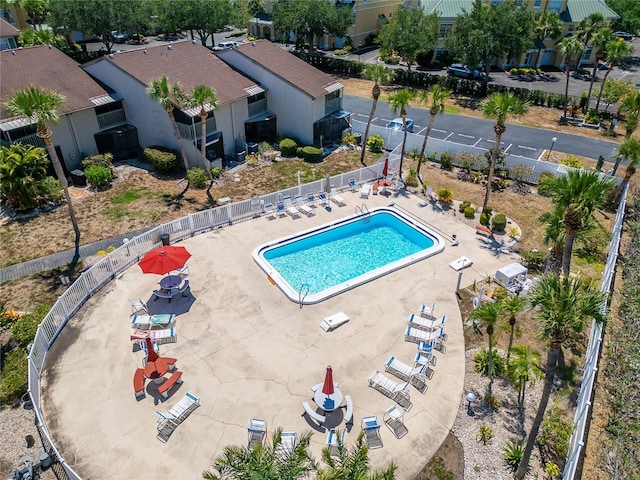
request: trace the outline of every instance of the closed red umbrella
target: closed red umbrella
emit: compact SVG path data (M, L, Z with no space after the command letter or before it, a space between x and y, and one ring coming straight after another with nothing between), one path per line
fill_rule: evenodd
M191 255L184 246L164 246L148 252L144 256L138 264L144 273L153 273L162 275L183 267Z
M147 351L147 364L152 363L154 363L159 357L159 356L154 349L154 347L150 337L147 337L145 340Z
M387 156L387 159L386 157L385 161L382 172L382 176L386 178L388 174L389 161Z
M322 389L322 392L327 395L330 395L334 393L334 387L332 369L331 365L327 365L326 372L324 382Z

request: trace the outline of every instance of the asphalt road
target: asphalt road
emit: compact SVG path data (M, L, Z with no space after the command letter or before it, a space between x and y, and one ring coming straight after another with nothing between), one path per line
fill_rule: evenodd
M617 144L609 141L599 140L542 129L507 124L507 129L502 138L502 144L507 153L530 158L539 158L543 151L551 147L552 138L557 138L553 150L596 159L601 155L608 161L612 161ZM430 137L448 140L453 142L490 148L494 140L493 121L444 113L437 115ZM352 113L352 119L366 122L371 108L371 99L344 94L343 109ZM408 106L407 115L414 120L414 133L424 133L429 121L429 109ZM372 121L376 125L383 126L398 115L393 113L385 102L379 102L376 111L376 118Z

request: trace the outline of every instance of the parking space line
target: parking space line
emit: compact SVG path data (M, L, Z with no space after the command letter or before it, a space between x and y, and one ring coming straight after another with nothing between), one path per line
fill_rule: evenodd
M454 136L454 132L452 132L448 135L446 135L448 136L444 138L444 140L448 140L453 134Z
M477 146L477 145L481 140L482 142L482 137L480 137L473 145L473 146Z

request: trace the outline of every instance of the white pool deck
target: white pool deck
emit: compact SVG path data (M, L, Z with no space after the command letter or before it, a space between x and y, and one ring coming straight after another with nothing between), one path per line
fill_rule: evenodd
M268 439L276 427L314 433L310 449L318 461L328 433L309 424L303 414L303 400L313 405L311 386L323 381L326 364L331 364L340 389L354 400L354 424L346 438L349 446L357 439L362 417L375 414L382 423L383 412L394 402L368 386L367 378L373 370L383 371L389 354L411 364L417 345L403 341L407 317L424 303L437 301L437 314L447 314L446 354L439 353L435 372L424 395L411 387L412 408L404 417L409 433L399 441L385 425L380 429L384 447L370 451L371 467L379 468L395 460L398 479L412 479L439 447L453 425L464 392L464 344L461 319L454 294L459 275L448 264L464 255L474 263L463 271L462 288L512 262L517 258L454 217L421 205L422 199L409 195L360 199L358 193L342 192L348 204L328 212L319 207L313 217L267 219L263 217L200 235L181 243L193 254L188 263L192 296L153 301L151 293L161 276L143 274L135 265L96 294L69 323L50 350L42 388L43 406L47 423L65 460L85 479L199 478L226 445L247 445L247 424L250 418L266 419ZM392 201L449 234L457 234L460 246L447 246L443 252L315 305L298 306L272 285L250 254L259 244L355 213L356 205L385 206ZM177 342L160 346L161 355L175 357L184 382L164 400L160 398L152 381L142 401L135 400L132 382L135 369L142 366L143 352L132 352L129 297L149 300L151 313L176 313ZM174 433L166 444L156 440L156 410L167 412L188 390L199 396L201 405ZM343 311L351 320L329 333L318 326L323 318Z

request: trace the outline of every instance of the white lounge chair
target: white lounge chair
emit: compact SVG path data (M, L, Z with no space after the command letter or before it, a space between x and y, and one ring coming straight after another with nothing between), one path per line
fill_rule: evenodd
M392 355L388 360L385 367L385 371L390 373L402 380L407 381L419 391L422 393L426 392L428 387L426 383L428 377L424 374L427 368L426 364L416 363L414 367L412 367L399 360Z
M423 374L426 378L431 379L433 378L434 371L431 366L435 365L435 358L431 352L430 354L418 352L416 355L415 360L416 365L423 365L425 368Z
M446 340L445 326L433 331L428 331L408 326L405 335L405 341L416 343L423 342L430 342Z
M344 198L337 193L335 186L331 185L331 200L335 203L340 206L342 206L346 205L346 202Z
M295 217L300 217L300 212L293 204L290 196L287 196L283 197L283 202L287 212L292 218Z
M294 199L296 203L294 204L299 208L300 208L305 215L310 216L314 214L315 213L313 209L305 204L303 199L301 195L297 195Z
M362 418L361 425L362 430L365 435L365 441L370 449L382 448L383 444L380 433L380 425L378 422L377 418L374 414L373 416L367 416Z
M312 193L308 193L307 198L307 205L313 208L317 207L316 199L314 194Z
M351 190L354 192L357 190L357 183L355 178L354 177L350 177L348 180L348 184Z
M295 446L297 435L296 431L292 430L283 430L281 433L281 440L280 444L276 447L275 452L278 457L282 460L286 459L292 452Z
M422 315L424 314L429 315L433 315L435 311L437 304L436 300L435 302L430 303L426 303L421 306L420 313Z
M199 407L199 398L194 394L190 392L186 392L185 396L167 412L156 412L158 417L157 438L163 442L167 441L177 426L185 420L193 411Z
M156 330L142 330L136 329L132 331L131 337L130 337L132 341L137 341L141 344L145 343L145 338L150 337L153 342L159 344L174 343L177 341L177 337L176 332L174 326L169 328Z
M141 299L137 300L137 301L130 298L128 300L131 305L132 309L132 311L131 316L138 315L136 314L141 313L148 314L148 307L146 303Z
M276 210L272 203L265 203L264 207L264 211L267 218L275 219L276 217Z
M347 429L340 431L335 429L331 429L328 434L326 443L329 450L330 455L333 456L337 455L340 447L344 445L346 439Z
M183 267L176 269L175 270L171 272L171 274L178 275L182 278L184 278L189 275L189 269L188 265L184 265Z
M408 319L408 325L423 330L430 331L444 327L446 319L446 315L444 315L438 319L438 318L427 316L424 317L411 314Z
M399 440L409 432L404 423L404 412L395 405L393 405L385 411L383 419L385 423L390 429Z
M328 206L329 204L329 200L327 194L324 192L319 192L318 195L318 199L321 206Z
M363 184L360 190L360 198L368 198L371 190L371 184Z
M173 324L175 319L175 315L171 314L157 314L155 315L134 315L131 320L131 327L139 329L149 329L155 326L161 326L166 328Z
M409 386L409 382L404 382L400 383L388 378L384 374L377 370L375 370L369 377L368 381L370 386L384 395L393 400L401 406L407 411L411 408L412 404L410 400Z
M252 450L256 444L262 444L263 441L266 434L266 421L259 419L253 418L249 420L249 424L247 428L248 432L248 449Z

